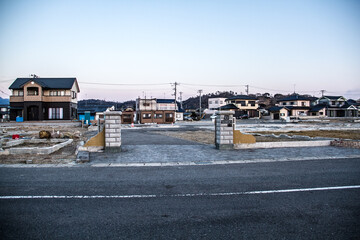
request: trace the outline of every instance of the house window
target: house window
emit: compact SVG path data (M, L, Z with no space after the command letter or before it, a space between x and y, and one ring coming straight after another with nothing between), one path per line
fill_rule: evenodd
M65 91L64 90L58 91L57 91L53 90L55 91L50 91L50 96L65 96Z
M290 102L290 105L294 105L294 102Z
M220 104L223 104L223 101L220 101Z
M74 91L72 91L72 99L76 99L77 95L78 94Z
M319 112L320 115L323 115L323 112Z
M285 113L280 113L280 116L285 116Z
M305 106L305 102L302 102L302 106Z
M149 113L145 113L147 114L143 114L143 119L151 119L151 114Z
M28 87L27 90L27 95L30 96L35 96L39 95L38 88L36 87Z
M63 119L63 108L49 108L48 115L49 119Z
M250 101L248 102L253 108L255 105L255 101Z
M286 102L283 102L282 105L286 105Z
M143 106L147 107L145 106L150 106L150 103L143 103Z
M155 114L154 118L157 119L162 119L163 117L163 115L161 114Z
M212 104L212 101L209 101L209 104Z
M215 104L219 104L219 102L217 101L215 101Z
M246 106L246 101L236 101L236 103L241 105L242 106Z

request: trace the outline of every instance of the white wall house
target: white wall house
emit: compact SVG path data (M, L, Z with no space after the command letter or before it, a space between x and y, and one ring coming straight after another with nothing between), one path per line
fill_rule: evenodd
M208 101L208 109L205 110L205 113L208 114L214 114L217 109L222 106L225 106L226 104L226 98L209 98Z

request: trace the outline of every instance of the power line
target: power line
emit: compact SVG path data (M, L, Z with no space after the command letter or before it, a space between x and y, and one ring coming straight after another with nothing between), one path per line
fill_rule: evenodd
M213 84L193 84L185 83L181 83L182 85L195 86L211 87L243 87L247 85L229 85Z
M0 92L8 96L10 96L10 94L3 92L5 91L0 90Z
M7 82L15 81L13 80L15 79L10 79L8 80L1 80L0 83Z
M82 84L97 85L102 85L119 86L147 86L164 85L168 85L172 83L161 83L153 84L149 83L137 84L133 83L135 84L123 83L125 84L121 83L106 83L90 82L78 82Z

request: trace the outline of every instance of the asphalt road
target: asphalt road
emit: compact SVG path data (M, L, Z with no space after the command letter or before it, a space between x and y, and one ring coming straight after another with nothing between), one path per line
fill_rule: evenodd
M355 186L360 186L360 159L332 160L271 163L259 163L228 165L179 167L105 168L83 167L59 168L0 168L0 239L7 239L357 239L360 235L360 189ZM335 189L330 187L354 187ZM284 190L277 193L270 190Z

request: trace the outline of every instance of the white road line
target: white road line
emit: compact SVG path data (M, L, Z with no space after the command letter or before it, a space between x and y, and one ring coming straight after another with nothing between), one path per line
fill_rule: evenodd
M187 197L210 196L225 196L248 195L263 194L286 193L302 192L319 191L337 190L352 189L359 189L360 185L355 185L351 186L343 186L327 187L313 188L291 189L276 190L254 191L240 192L218 193L194 193L184 194L162 195L48 195L40 196L42 195L36 196L0 196L0 200L3 199L125 199L148 198L177 197Z

